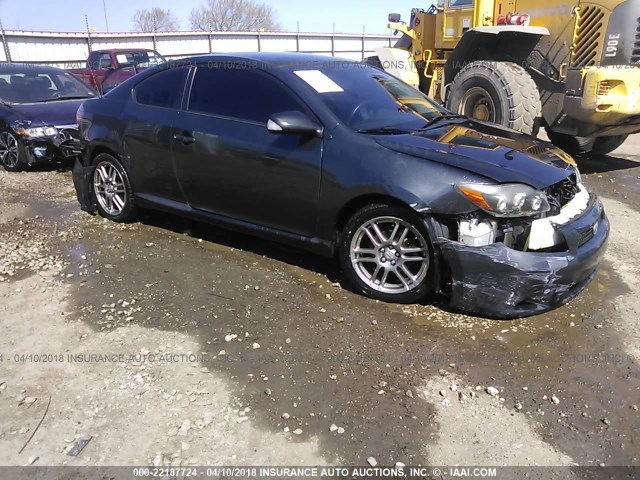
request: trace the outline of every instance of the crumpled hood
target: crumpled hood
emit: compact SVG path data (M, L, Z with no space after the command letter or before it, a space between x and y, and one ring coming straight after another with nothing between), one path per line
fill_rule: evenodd
M20 104L12 104L8 111L7 123L13 127L29 127L75 125L77 121L76 116L77 111L82 103L87 99L77 99L75 100L63 100L40 103Z
M575 162L571 157L548 142L540 141L506 128L474 120L458 121L451 123L424 131L401 135L379 135L375 137L377 143L391 150L462 169L488 178L501 183L525 183L537 189L543 189L564 179L572 173Z

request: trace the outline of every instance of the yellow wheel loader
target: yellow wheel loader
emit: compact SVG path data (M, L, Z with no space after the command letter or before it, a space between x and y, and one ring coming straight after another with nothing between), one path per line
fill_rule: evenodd
M398 76L434 98L439 99L452 111L481 120L497 123L536 136L540 127L544 127L553 143L572 154L604 155L618 148L630 134L640 132L640 0L585 2L564 0L439 0L427 10L413 9L408 23L402 22L399 14L389 14L389 27L403 34L394 48L379 48L369 61Z

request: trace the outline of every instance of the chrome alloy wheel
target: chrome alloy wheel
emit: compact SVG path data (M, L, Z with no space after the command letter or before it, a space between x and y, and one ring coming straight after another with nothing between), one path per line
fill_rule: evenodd
M102 209L110 215L115 216L121 214L125 207L127 200L127 194L123 179L119 171L110 162L100 162L97 166L94 172L93 179L93 185L96 198Z
M428 243L420 232L412 225L406 221L396 217L379 217L369 220L359 227L352 239L350 247L350 259L355 272L366 285L379 292L387 294L398 294L407 292L417 287L425 278L428 272L430 263Z
M5 131L0 133L0 160L6 167L13 168L17 166L19 159L19 147L16 138L9 132Z

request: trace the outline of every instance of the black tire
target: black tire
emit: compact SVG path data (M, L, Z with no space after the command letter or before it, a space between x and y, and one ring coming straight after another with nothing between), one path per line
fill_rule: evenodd
M18 172L24 170L27 165L27 153L24 145L17 135L8 130L0 131L0 161L5 170L11 172Z
M419 217L407 208L383 204L373 204L360 209L348 220L341 233L339 242L338 257L344 278L354 290L374 299L395 303L414 303L423 299L433 288L433 250L429 236ZM360 229L375 220L385 235L391 238L391 232L395 232L394 237L377 246ZM380 285L374 288L376 276L367 283L361 275L372 274L379 265L383 265L379 275ZM374 252L367 254L366 263L358 261L363 259L360 253L352 253L353 245L358 245L359 252L365 248ZM398 229L394 231L394 224L397 220ZM363 247L364 242L369 242L371 246ZM396 272L402 273L403 281ZM417 252L408 252L408 250L420 250ZM385 285L392 291L385 291ZM403 236L405 229L410 230ZM406 258L413 259L405 263ZM359 259L354 261L354 255Z
M606 155L612 152L621 146L625 142L629 135L617 135L619 136L598 137L595 141L589 155L597 156L601 156Z
M529 135L537 135L540 127L542 107L539 92L533 79L524 69L515 63L503 62L475 61L462 68L453 81L449 89L447 100L447 108L456 113L502 125Z
M548 136L552 143L566 152L574 156L593 157L603 156L612 152L622 145L628 137L628 135L624 135L604 137L597 137L594 141L587 138L577 137L552 131L547 129Z
M550 141L556 146L572 156L582 154L589 150L591 146L587 143L582 142L579 137L574 136L552 131L548 128L545 128Z
M118 160L109 154L104 153L97 155L93 162L95 168L91 180L90 189L99 214L110 220L123 223L135 220L138 214L138 208L135 201L135 196L126 170Z

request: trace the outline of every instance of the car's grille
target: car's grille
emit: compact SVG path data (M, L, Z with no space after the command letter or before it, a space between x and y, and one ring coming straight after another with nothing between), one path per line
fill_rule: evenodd
M547 188L545 192L552 210L548 214L548 216L553 216L558 214L561 208L570 202L574 198L578 191L577 179L575 174L573 174L562 181Z
M635 37L634 47L632 51L631 59L631 63L640 63L640 18L638 18L637 21L637 25Z
M76 139L74 140L79 140L79 132L77 128L63 128L59 130L59 135L62 139L67 140Z
M54 146L58 147L60 154L66 157L74 157L81 154L81 146L79 132L77 128L71 127L58 127L58 135L52 139Z
M603 27L604 12L601 8L594 6L584 6L579 11L579 19L576 28L576 39L571 60L571 66L576 67L581 67L595 65L597 60L597 55L600 50L600 45Z

